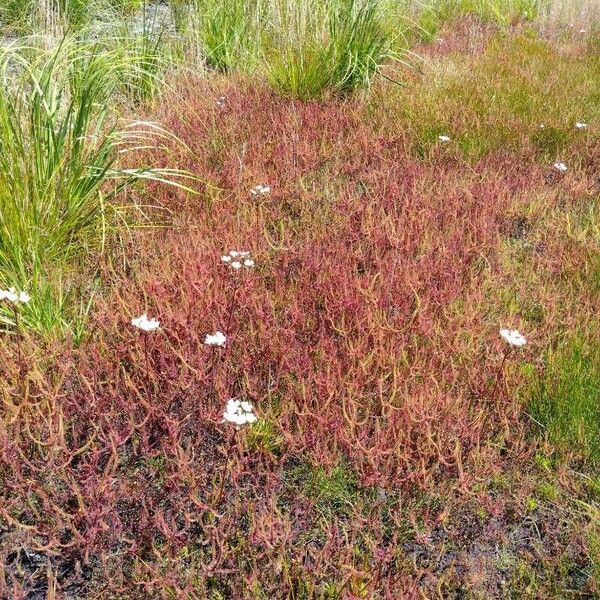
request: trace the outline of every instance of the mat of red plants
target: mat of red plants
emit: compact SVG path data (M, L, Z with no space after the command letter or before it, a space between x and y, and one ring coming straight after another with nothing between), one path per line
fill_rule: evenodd
M482 598L597 597L589 513L571 503L584 486L555 464L548 484L552 450L534 432L525 404L524 380L541 370L542 350L562 326L566 299L550 287L589 260L583 243L552 233L553 211L572 210L598 192L598 142L575 141L571 151L588 157L577 175L557 171L528 145L517 155L499 147L472 161L456 149L452 130L436 132L425 153L412 128L393 125L399 107L386 108L386 86L365 97L301 103L285 99L246 80L191 79L178 83L177 90L152 115L181 139L163 149L171 162L197 176L201 190L195 195L154 183L131 192L163 228L132 228L101 265L106 288L93 306L88 335L79 346L57 342L42 349L24 335L25 374L20 376L14 343L3 341L0 371L4 382L0 446L0 583L3 598ZM505 312L507 282L520 271L506 263L509 244L517 244L546 288L544 319ZM598 309L597 297L582 288L571 302L587 312ZM498 334L502 327L522 331L528 343L511 345ZM541 211L523 209L531 197L543 198L547 228L538 230ZM160 324L135 327L130 321L144 312Z

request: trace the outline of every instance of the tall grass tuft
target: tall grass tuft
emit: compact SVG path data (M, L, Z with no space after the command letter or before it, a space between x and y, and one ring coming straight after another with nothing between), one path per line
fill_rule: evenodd
M195 34L202 53L208 66L222 72L229 72L233 70L238 70L247 65L248 61L256 57L260 34L257 19L260 19L261 0L198 0L194 0L191 13Z
M125 186L141 178L165 179L176 172L161 169L123 168L120 158L138 143L151 144L155 135L152 130L141 125L134 128L117 128L109 108L110 99L116 92L126 68L115 59L118 55L96 53L93 46L65 42L51 53L34 56L28 51L7 51L0 57L3 79L0 95L0 283L30 290L33 299L24 316L29 325L42 329L51 329L62 322L65 304L64 277L69 270L78 270L78 261L86 250L100 248L114 209L109 201Z
M345 93L369 84L371 78L383 61L390 56L391 40L383 26L383 4L377 0L314 0L310 2L288 5L278 5L269 38L266 63L268 79L275 89L285 94L305 99L315 98L330 90L339 93Z

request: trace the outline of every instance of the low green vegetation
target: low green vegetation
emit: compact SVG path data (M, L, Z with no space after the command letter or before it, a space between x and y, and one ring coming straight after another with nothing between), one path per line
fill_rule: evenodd
M532 417L543 426L543 430L552 444L564 454L576 457L594 469L600 468L600 402L600 347L597 336L592 332L585 332L563 342L548 353L543 374L540 378L538 387L534 391L531 405Z

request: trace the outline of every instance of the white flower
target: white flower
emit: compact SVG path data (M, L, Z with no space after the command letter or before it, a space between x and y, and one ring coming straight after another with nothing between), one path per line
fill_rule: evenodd
M155 319L148 319L146 312L139 317L135 318L131 320L131 324L145 332L149 332L157 330L160 328L160 322Z
M216 101L216 104L221 107L225 105L225 96L219 96Z
M581 130L585 129L589 126L585 123L581 122L576 122L575 124L575 128Z
M7 300L13 304L22 303L28 303L30 300L30 295L23 291L17 293L16 288L12 287L7 290L0 290L0 300Z
M438 137L439 141L445 143L450 141L450 137L446 135L441 135L439 136Z
M526 339L518 330L500 329L500 335L509 345L519 347L526 345L527 341Z
M233 423L238 427L256 422L257 418L254 412L254 408L251 403L232 398L233 399L228 400L223 416L223 421Z
M217 330L214 334L208 334L205 336L204 343L207 345L224 346L225 342L226 342L226 338L225 334Z
M256 186L250 190L251 195L257 196L260 195L264 195L269 194L271 190L270 186L260 185Z
M562 162L555 162L553 166L556 171L563 172L563 173L567 171L567 166Z
M539 128L542 129L546 128L544 127L546 126L542 123L543 124L540 124Z
M221 257L221 261L225 263L230 267L236 270L238 270L243 267L250 268L254 266L255 262L250 257L250 251L243 251L231 250L228 254Z

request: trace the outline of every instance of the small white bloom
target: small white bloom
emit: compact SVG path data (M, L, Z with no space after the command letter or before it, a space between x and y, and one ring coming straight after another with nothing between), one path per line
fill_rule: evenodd
M526 339L518 330L500 329L500 335L509 345L519 347L526 345L527 341Z
M561 162L555 162L553 166L556 171L563 172L563 173L567 171L567 167L565 163Z
M257 196L260 195L264 195L269 194L271 190L270 186L263 185L259 184L250 190L251 195Z
M221 107L225 105L225 96L219 96L216 101L216 104Z
M546 126L542 123L543 124L540 124L539 128L542 129L546 128L544 127Z
M450 141L450 137L447 135L441 135L439 136L438 137L439 141L440 141L443 143L449 142Z
M131 320L131 324L136 327L146 332L154 331L160 328L160 322L155 319L148 319L146 312L139 317L135 318Z
M234 423L238 427L256 422L257 418L254 412L254 408L252 404L248 402L235 399L231 399L227 402L222 421Z
M221 256L221 261L225 263L230 267L236 270L242 269L242 266L249 268L254 266L254 261L250 257L250 251L241 251L231 250L228 255Z
M213 345L223 347L226 341L226 337L225 334L217 330L214 334L207 334L204 340L204 344L209 345Z
M589 126L585 123L581 122L576 122L575 124L575 128L581 130L585 129Z
M582 34L586 33L586 30L585 29L581 29L580 28L579 33Z
M0 290L0 300L7 300L13 304L22 303L27 303L30 301L30 297L25 291L17 292L15 288L12 287L7 290Z

